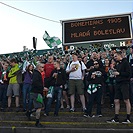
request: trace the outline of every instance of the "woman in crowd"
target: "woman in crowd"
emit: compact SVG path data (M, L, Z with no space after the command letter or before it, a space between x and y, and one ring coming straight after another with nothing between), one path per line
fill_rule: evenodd
M34 68L32 64L29 64L27 67L27 68L23 75L24 76L23 87L23 111L25 112L27 109L26 105L28 100L29 104L28 109L29 109L33 108L30 106L32 106L32 102L30 100L30 93L32 82L32 77Z

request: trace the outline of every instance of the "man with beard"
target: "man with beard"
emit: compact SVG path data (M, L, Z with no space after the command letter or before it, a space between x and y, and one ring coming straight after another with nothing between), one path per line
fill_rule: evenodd
M88 72L92 69L94 68L94 61L99 61L100 68L101 67L103 67L103 65L101 61L101 60L98 59L98 55L97 52L93 51L95 52L92 52L90 59L87 63L86 66L87 67L86 71Z
M88 84L88 88L87 90L89 99L88 101L86 115L85 113L84 117L91 117L92 110L92 106L93 108L95 97L96 99L97 106L97 110L96 115L93 115L93 117L102 117L101 108L101 106L102 93L104 78L106 74L104 70L105 69L100 68L99 62L98 61L94 61L94 68L91 69L87 77L88 82L89 86Z

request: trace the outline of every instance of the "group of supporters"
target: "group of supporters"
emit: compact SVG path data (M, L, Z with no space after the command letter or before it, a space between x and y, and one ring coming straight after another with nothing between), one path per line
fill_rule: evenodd
M71 112L75 112L75 99L80 101L82 106L82 110L84 113L84 117L102 117L101 105L104 101L104 98L107 92L109 95L110 107L115 108L115 116L111 120L107 120L108 123L119 123L120 100L123 99L125 103L126 107L127 116L123 123L131 123L130 116L131 110L131 106L133 102L133 51L132 46L130 49L130 53L127 55L125 50L121 50L117 51L116 50L106 51L87 51L74 50L63 55L57 56L53 55L52 53L48 55L32 57L32 59L34 58L35 62L33 63L30 59L26 58L25 61L21 62L22 66L20 68L20 63L15 58L1 59L0 84L0 93L1 107L1 111L11 111L12 107L11 101L13 97L15 98L16 112L20 112L20 97L22 97L22 104L23 110L26 114L29 120L33 112L36 112L36 127L42 127L41 123L39 122L41 109L44 109L44 115L48 117L51 107L52 103L56 100L55 108L54 112L54 116L59 116L59 111L65 107ZM92 116L92 110L96 100L97 107L96 114ZM63 100L65 100L65 105Z

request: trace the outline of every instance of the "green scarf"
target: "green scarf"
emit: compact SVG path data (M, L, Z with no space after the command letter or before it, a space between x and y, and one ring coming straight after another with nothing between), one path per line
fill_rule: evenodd
M101 85L102 84L89 84L87 91L89 94L95 93L97 90Z

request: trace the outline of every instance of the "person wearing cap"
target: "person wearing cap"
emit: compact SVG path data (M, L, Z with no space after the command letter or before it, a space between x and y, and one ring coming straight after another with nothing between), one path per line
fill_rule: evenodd
M88 86L87 90L89 99L87 103L87 110L85 115L84 113L84 117L102 117L101 107L102 93L103 87L103 83L105 79L106 74L104 70L104 69L101 68L98 61L94 61L94 68L90 70L90 71L87 77L88 82ZM96 114L92 116L92 110L94 103L95 99L96 100L97 108Z
M69 88L68 92L70 96L70 103L71 105L70 112L74 112L75 110L74 104L75 102L75 95L76 91L77 91L77 93L80 97L81 103L82 103L83 111L86 111L85 101L84 92L84 85L83 83L85 72L86 67L84 63L81 61L82 64L79 63L81 62L79 62L77 53L72 53L72 62L69 62L67 66L66 71L69 75L69 80L68 87L69 85L68 89ZM76 90L75 92L75 88Z

